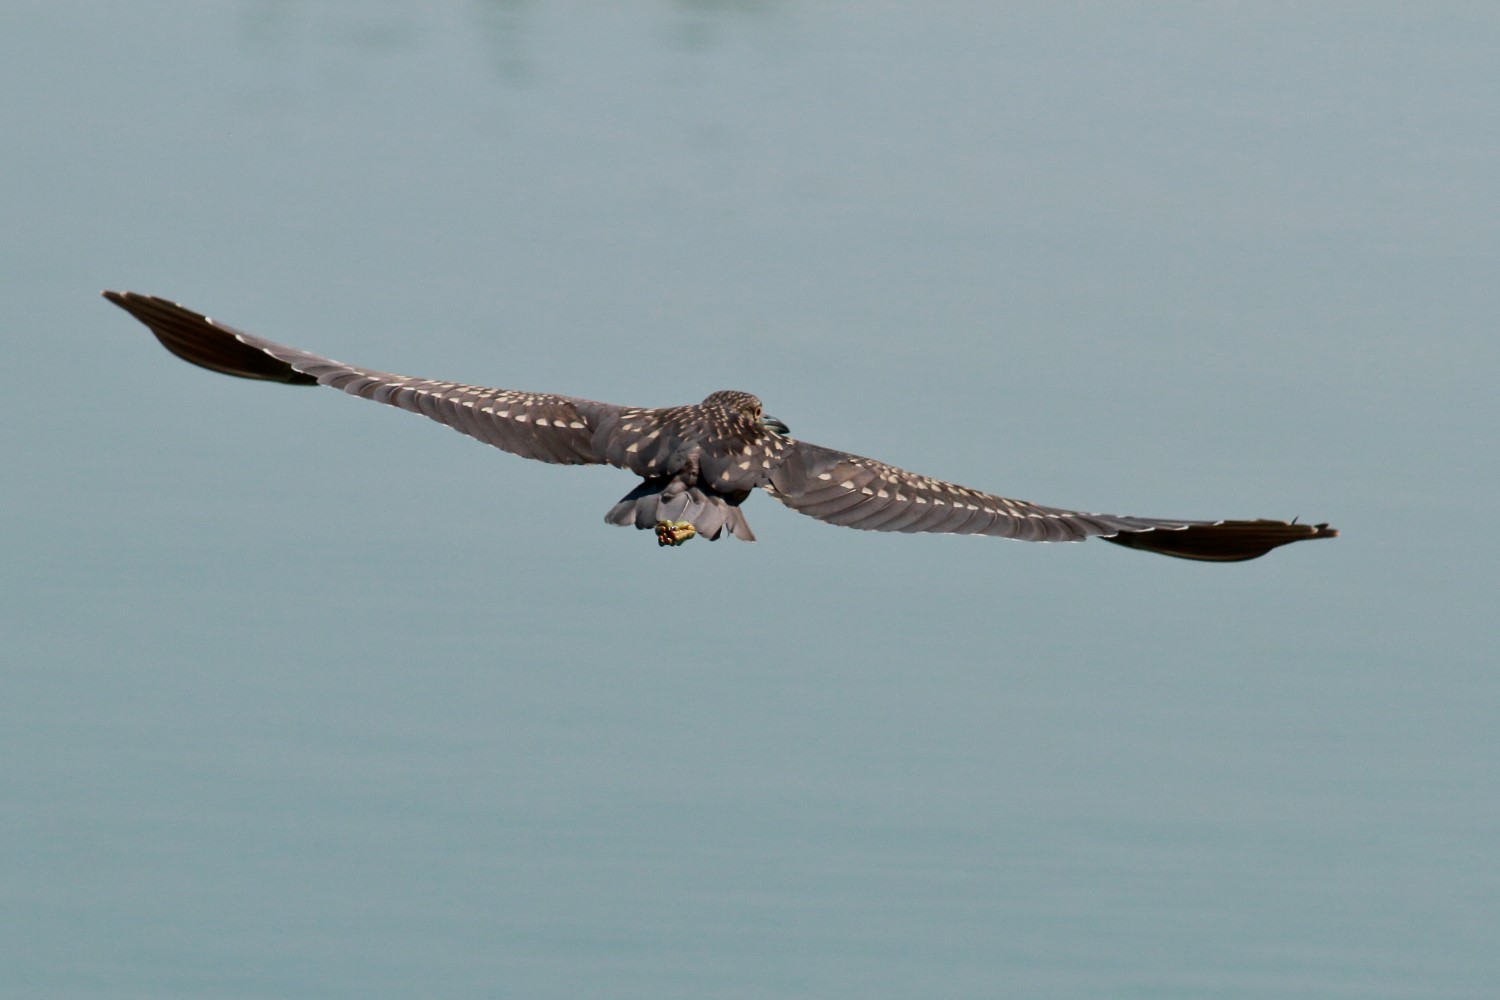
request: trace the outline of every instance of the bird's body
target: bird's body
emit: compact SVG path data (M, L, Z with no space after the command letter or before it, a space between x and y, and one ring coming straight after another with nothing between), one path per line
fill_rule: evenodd
M1240 561L1295 541L1336 535L1328 526L1266 520L1206 522L1091 514L1036 505L925 477L871 459L799 441L780 422L765 416L755 395L736 391L716 391L697 404L665 408L634 408L554 394L529 393L395 375L338 362L233 329L164 299L132 293L105 292L104 296L142 321L171 352L201 367L244 378L330 387L424 415L512 454L556 464L609 464L637 474L643 480L606 514L608 523L656 530L660 543L676 545L692 536L754 538L739 506L758 487L793 509L831 523L870 530L980 534L1036 541L1074 541L1098 535L1121 545L1202 561Z

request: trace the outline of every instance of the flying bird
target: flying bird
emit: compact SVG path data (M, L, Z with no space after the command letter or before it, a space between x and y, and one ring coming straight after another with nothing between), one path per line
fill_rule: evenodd
M162 298L131 292L104 291L104 297L141 320L170 352L196 365L228 375L298 385L324 385L423 415L512 454L555 464L609 464L640 476L642 481L605 514L607 523L655 531L659 545L676 546L696 536L755 540L740 505L758 487L793 510L833 524L878 531L977 534L1031 541L1077 541L1096 536L1118 545L1187 559L1228 562L1252 559L1291 542L1337 535L1328 525L1266 520L1195 521L1086 513L1033 504L926 477L872 459L796 440L784 423L764 413L759 398L742 391L717 391L696 404L662 408L628 407L554 394L524 392L391 374L339 362L240 331Z

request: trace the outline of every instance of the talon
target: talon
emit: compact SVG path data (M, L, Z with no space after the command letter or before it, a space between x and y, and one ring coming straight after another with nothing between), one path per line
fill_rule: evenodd
M679 546L697 535L697 530L691 522L685 521L670 521L662 520L657 522L655 530L659 546Z

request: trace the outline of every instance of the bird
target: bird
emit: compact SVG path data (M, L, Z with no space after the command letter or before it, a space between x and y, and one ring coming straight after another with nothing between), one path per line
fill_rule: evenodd
M1154 518L1080 512L1013 499L914 473L873 459L795 439L785 423L764 413L760 399L747 392L721 389L699 403L661 408L628 407L557 394L526 392L398 375L348 364L255 336L159 297L132 292L103 291L103 296L142 322L168 351L202 368L241 378L299 385L321 385L417 413L502 450L527 458L561 465L606 464L638 475L641 481L605 514L606 523L654 531L660 547L676 547L694 538L756 540L740 506L758 488L793 510L831 524L876 531L972 534L1031 541L1079 541L1095 536L1120 546L1190 560L1218 562L1246 561L1293 542L1337 536L1329 525L1265 519L1208 521Z

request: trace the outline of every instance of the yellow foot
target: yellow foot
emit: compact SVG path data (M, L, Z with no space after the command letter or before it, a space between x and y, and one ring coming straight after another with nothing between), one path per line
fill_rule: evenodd
M659 546L679 546L697 535L697 531L693 524L687 521L669 521L663 520L656 523L656 535Z

